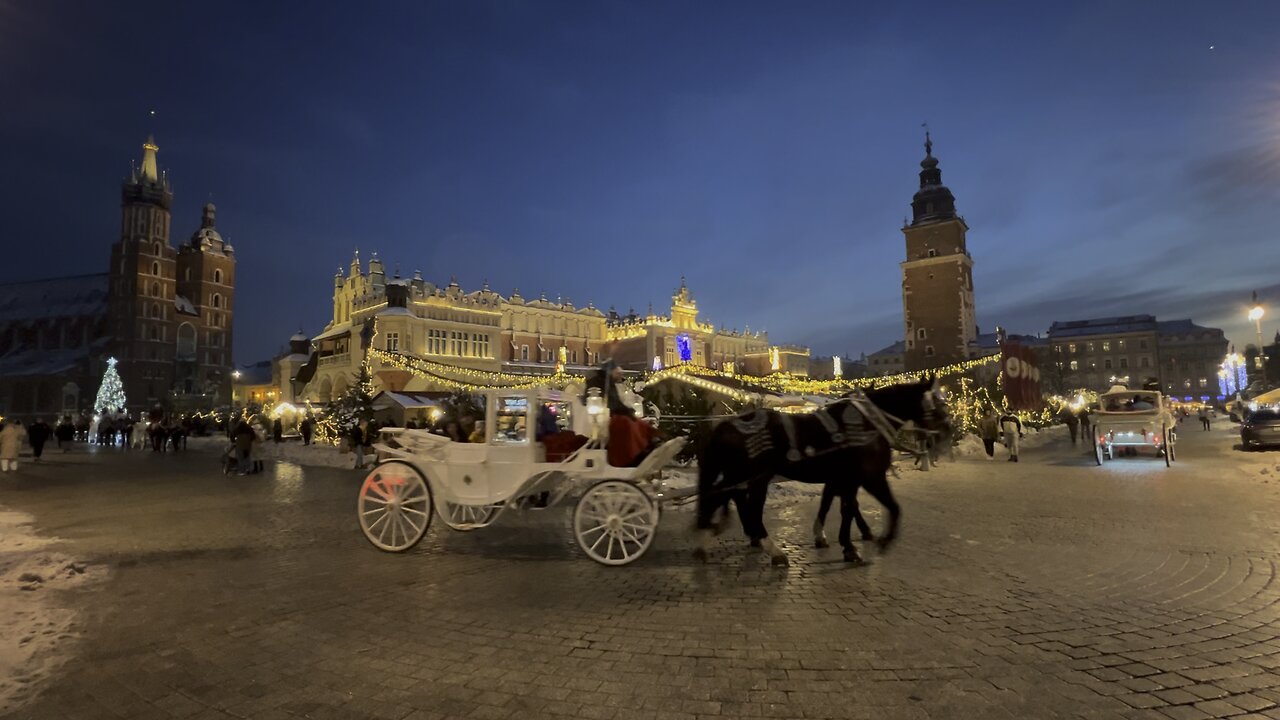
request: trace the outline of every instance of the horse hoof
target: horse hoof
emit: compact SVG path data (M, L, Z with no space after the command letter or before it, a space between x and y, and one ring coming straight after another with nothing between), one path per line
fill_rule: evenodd
M776 567L785 567L789 566L789 558L785 555L777 555L771 557L771 564Z
M816 538L814 542L814 547L818 549L825 549L829 547L829 542L824 538Z
M709 554L706 549L698 548L693 551L692 554L694 560L706 564L709 560Z

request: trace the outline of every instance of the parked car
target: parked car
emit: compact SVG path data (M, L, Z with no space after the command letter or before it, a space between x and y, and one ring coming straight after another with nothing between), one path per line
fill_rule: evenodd
M1241 426L1241 435L1242 445L1245 450L1269 446L1280 446L1280 411L1269 409L1261 409L1248 414Z

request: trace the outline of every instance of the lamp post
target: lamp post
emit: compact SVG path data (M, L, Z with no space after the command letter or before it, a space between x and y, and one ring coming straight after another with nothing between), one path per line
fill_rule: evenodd
M1265 313L1264 309L1257 300L1256 291L1253 296L1254 305L1250 310L1248 314L1248 318L1254 321L1258 342L1258 360L1260 364L1263 390L1265 390L1268 382L1267 375L1267 365L1265 352L1263 342L1260 322Z

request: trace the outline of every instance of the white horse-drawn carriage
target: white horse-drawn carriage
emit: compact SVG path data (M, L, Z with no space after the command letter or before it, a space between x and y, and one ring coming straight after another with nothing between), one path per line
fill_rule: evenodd
M1097 464L1101 465L1106 459L1114 459L1117 448L1153 448L1165 461L1166 467L1176 459L1176 420L1167 405L1167 399L1157 390L1130 390L1117 386L1099 397L1098 409L1091 414L1093 447Z
M662 480L662 473L684 446L684 438L671 439L650 452L637 467L613 467L606 462L608 412L600 398L593 397L584 403L578 393L537 387L529 390L485 390L484 443L458 443L422 430L387 428L375 447L380 461L365 478L358 497L359 522L366 537L378 549L399 553L413 548L425 535L435 516L453 530L468 531L488 526L506 511L546 508L575 497L571 530L585 555L605 565L625 565L641 557L653 543L663 501L674 498ZM579 439L560 452L554 449L551 437Z

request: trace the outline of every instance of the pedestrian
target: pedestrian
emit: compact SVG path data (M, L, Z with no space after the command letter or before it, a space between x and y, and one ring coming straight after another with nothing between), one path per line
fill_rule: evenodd
M986 455L989 461L994 459L994 447L999 435L999 417L993 408L988 408L986 412L978 423L979 436L983 443Z
M75 436L75 428L70 416L66 414L55 429L55 435L58 446L64 453L69 452L70 448Z
M1089 437L1091 432L1091 424L1089 412L1089 407L1084 407L1079 413L1078 418L1080 423L1081 437Z
M20 421L14 421L5 425L0 430L0 472L18 471L18 458L23 438L26 434Z
M42 454L44 445L52 434L52 430L43 420L38 418L28 429L28 441L32 449L33 457L34 461L40 461Z
M278 444L282 441L283 435L283 426L281 418L276 418L273 423L272 432L273 441Z
M314 427L311 417L309 415L305 417L300 425L300 431L304 445L310 445L311 443Z
M238 456L237 474L242 476L247 475L251 468L251 454L254 443L258 439L252 427L246 422L241 420L235 429L233 435Z
M1198 416L1202 424L1202 430L1209 431L1211 427L1209 414L1207 408L1202 405L1198 412Z
M370 444L370 436L368 420L362 419L351 429L350 438L356 458L355 461L355 469L360 469L364 467L366 449Z
M1014 462L1018 462L1019 440L1022 436L1023 430L1021 422L1012 412L1007 412L999 418L999 424L1004 436L1004 442L1010 453L1008 461Z

